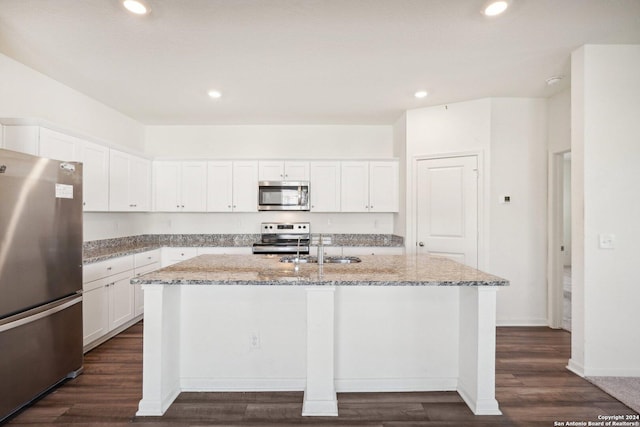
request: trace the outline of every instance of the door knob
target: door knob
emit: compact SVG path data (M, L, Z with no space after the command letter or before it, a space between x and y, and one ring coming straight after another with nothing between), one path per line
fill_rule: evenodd
M418 244L420 247L424 247L424 243L423 242L419 242Z

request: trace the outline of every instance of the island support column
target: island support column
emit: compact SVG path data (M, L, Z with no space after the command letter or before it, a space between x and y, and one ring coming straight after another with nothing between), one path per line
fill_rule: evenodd
M143 359L143 388L137 416L162 416L180 392L180 373L179 369L180 345L180 286L164 285L143 285L144 302Z
M319 286L306 288L307 308L307 350L306 385L302 412L303 416L338 416L337 398L334 381L334 305L335 287L331 286Z
M459 375L457 391L475 415L501 415L495 395L495 362L496 340L496 299L497 287L489 286L460 287Z

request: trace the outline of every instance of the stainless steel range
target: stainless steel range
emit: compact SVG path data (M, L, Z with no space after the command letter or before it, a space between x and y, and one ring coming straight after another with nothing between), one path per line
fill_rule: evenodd
M253 254L308 254L310 241L310 223L306 222L299 222L295 223L261 223L261 242L253 244Z

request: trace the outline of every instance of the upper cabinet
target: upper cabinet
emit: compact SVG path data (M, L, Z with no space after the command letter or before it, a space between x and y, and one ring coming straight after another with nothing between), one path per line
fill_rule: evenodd
M341 212L397 212L399 208L399 187L398 165L397 161L342 161L341 166Z
M313 212L340 212L341 176L341 161L312 161L310 164L310 210Z
M207 166L208 172L207 199L207 211L212 212L257 212L258 196L258 161L210 161Z
M259 181L309 181L309 161L292 161L270 160L268 161L259 161Z
M83 205L84 211L108 211L109 169L109 149L104 146L83 140L79 138L38 126L28 125L12 125L3 127L4 134L5 148L42 157L65 161L78 161L83 163Z
M108 211L109 207L109 149L101 145L88 142L84 142L82 149L83 175L83 205L85 211Z
M257 212L258 198L258 162L254 161L233 161L233 210L237 212Z
M155 161L153 165L153 198L155 211L176 212L206 212L207 182L207 162L201 161Z
M151 186L151 163L149 160L120 151L111 149L110 151L109 180L109 211L149 211L151 206L150 200Z

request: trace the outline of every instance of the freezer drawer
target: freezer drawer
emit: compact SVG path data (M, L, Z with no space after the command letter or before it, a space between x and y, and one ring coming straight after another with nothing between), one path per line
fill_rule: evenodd
M67 378L74 377L81 371L83 362L82 331L82 296L74 296L46 306L43 311L33 310L29 317L21 317L16 320L4 319L0 326L0 379L0 422L58 383Z

